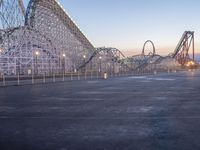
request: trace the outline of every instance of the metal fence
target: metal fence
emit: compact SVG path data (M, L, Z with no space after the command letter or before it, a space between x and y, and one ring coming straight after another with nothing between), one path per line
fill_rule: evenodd
M112 73L94 71L78 72L69 72L61 74L50 74L52 75L47 74L43 74L37 75L33 74L28 76L26 75L15 75L11 76L1 75L0 78L0 87L13 86L27 85L42 84L52 83L63 82L75 81L88 80L97 80L104 79L105 77L105 73L108 78L120 77L129 76L138 76L149 75L153 75L161 73L167 73L179 71L179 70L166 69L165 67L165 69L145 70L140 69L140 70L135 71L121 72L116 73L110 72Z

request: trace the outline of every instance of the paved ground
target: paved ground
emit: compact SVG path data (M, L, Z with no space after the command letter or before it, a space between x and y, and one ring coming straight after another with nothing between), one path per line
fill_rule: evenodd
M126 77L95 81L76 81L63 83L42 85L14 87L0 88L0 149L3 150L46 150L97 150L167 150L200 150L200 72L183 72L181 73L175 73L144 77Z

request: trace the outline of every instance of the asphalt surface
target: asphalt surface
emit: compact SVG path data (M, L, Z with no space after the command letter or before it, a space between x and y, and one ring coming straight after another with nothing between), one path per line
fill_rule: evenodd
M0 150L200 150L200 70L193 72L183 72L150 76L113 78L106 80L80 81L41 85L33 85L8 87L0 88Z

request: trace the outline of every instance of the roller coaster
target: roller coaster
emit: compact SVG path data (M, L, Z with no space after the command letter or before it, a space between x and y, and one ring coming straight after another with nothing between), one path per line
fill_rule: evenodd
M190 31L185 31L182 36L180 40L173 53L170 53L170 54L166 56L162 56L158 54L156 54L156 49L154 44L153 41L149 40L146 41L143 46L141 54L126 58L120 50L113 48L101 48L96 50L93 54L88 61L87 61L81 66L79 67L81 68L85 67L95 56L102 58L100 52L104 51L104 55L109 54L109 57L115 59L110 59L114 62L119 64L117 65L124 66L120 68L125 68L125 70L133 71L142 70L148 69L155 65L161 69L163 68L168 69L178 68L182 68L186 66L188 67L188 63L192 61L195 62L192 64L196 64L195 60L194 59L194 32ZM152 44L152 53L151 51L147 54L145 54L145 50L148 43ZM116 57L112 51L113 50L118 51L118 53L123 57ZM189 52L192 51L192 58L190 57Z
M21 74L25 75L34 74L47 74L69 72L74 72L88 70L97 70L100 72L112 72L116 73L122 71L132 71L144 69L147 69L153 65L159 66L162 68L170 68L176 66L184 66L189 62L194 60L194 32L190 31L185 31L173 53L172 53L165 57L156 54L156 50L154 44L151 40L147 40L144 44L141 54L130 57L125 57L123 53L117 48L108 48L104 47L96 48L91 44L87 38L76 24L69 16L57 0L30 0L26 9L25 8L22 0L0 0L0 74L7 75L14 75ZM145 54L146 44L149 43L153 46L153 51L148 54ZM192 59L189 52L192 47Z

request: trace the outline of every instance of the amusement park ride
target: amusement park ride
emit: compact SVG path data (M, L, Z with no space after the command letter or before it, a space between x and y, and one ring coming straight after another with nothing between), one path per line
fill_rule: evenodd
M87 70L99 70L99 72L119 72L119 70L127 70L131 71L145 69L154 64L161 67L169 68L169 69L175 66L194 68L198 66L195 61L194 40L194 32L190 31L185 31L173 53L172 53L165 57L161 56L157 54L153 42L149 40L145 42L142 52L140 55L129 57L125 57L121 51L115 48L107 48L103 47L99 48L95 48L67 14L57 0L30 0L30 1L26 10L22 0L0 0L0 74L10 75L23 74L23 75L30 74L48 74L66 72L76 72L87 68ZM153 47L153 52L145 55L145 47L147 43L151 43ZM192 57L190 57L190 52L192 52Z

